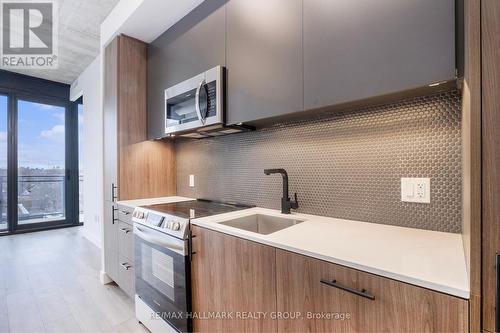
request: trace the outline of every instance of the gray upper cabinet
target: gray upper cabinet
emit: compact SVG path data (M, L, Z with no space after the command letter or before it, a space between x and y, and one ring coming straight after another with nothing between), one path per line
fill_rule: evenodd
M148 46L148 139L164 137L164 90L169 87L218 65L226 65L226 123L232 124L288 115L300 111L320 108L392 94L455 78L455 0L212 0L204 2Z
M164 119L164 90L169 87L201 73L218 65L225 66L225 6L226 0L212 0L204 2L154 41L148 47L148 138L153 139L165 136Z
M226 6L226 49L227 71L227 122L230 124L261 119L296 112L303 109L302 51L302 0L230 0Z
M303 4L304 80L304 109L311 109L373 97L424 86L435 82L455 79L455 0L334 0L305 0Z

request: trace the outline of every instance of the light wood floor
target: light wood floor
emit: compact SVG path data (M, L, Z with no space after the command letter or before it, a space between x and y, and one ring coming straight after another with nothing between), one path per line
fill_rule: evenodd
M135 320L133 300L129 298L115 285L102 285L99 280L100 260L100 250L83 237L79 227L0 237L0 332L42 333L47 332L93 332L149 332Z

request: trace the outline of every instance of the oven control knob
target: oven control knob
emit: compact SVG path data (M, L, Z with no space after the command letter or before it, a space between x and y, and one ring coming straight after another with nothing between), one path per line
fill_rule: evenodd
M178 222L173 222L172 227L171 229L175 231L178 231L180 228L180 223Z

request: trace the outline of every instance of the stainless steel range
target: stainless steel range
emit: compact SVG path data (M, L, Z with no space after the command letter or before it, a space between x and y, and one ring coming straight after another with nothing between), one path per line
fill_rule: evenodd
M133 214L135 241L136 283L136 316L151 332L192 332L191 307L190 270L190 230L189 223L191 219L219 214L249 208L249 206L217 202L205 200L188 201L139 207L135 209Z

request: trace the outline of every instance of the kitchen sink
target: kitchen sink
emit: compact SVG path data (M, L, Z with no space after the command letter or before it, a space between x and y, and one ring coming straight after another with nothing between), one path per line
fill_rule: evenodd
M248 231L265 235L270 234L289 227L293 226L302 222L304 222L304 220L293 218L287 218L261 214L255 214L251 215L242 217L222 222L220 224Z

